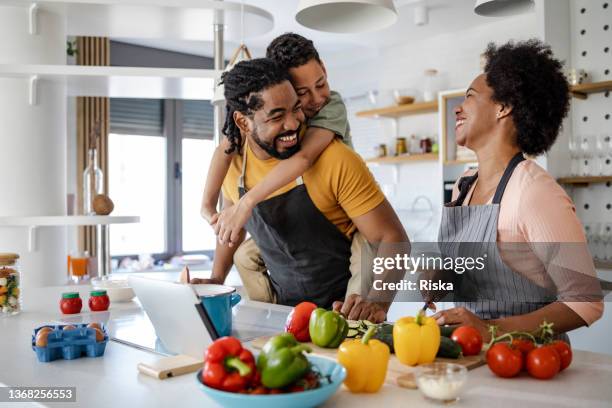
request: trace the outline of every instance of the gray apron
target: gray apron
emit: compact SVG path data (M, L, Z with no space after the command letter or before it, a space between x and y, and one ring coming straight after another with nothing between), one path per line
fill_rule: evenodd
M296 181L296 187L285 193L265 200L256 206L245 228L251 235L259 248L269 273L271 283L278 303L293 306L303 301L312 301L320 307L329 308L335 300L344 300L350 275L351 241L319 211L310 198L301 176ZM246 172L248 148L245 144L243 157L242 172L239 182L239 194L241 198L246 192L244 180Z
M465 307L484 320L495 319L532 312L556 300L554 293L534 283L519 273L515 272L505 264L500 256L497 243L497 227L501 201L508 182L516 166L525 159L520 152L509 163L497 187L492 203L488 205L462 206L471 187L477 178L478 174L461 178L459 182L460 194L455 202L447 203L443 209L439 238L441 250L447 256L462 256L477 257L487 253L486 269L480 271L473 270L455 277L454 294L455 305Z

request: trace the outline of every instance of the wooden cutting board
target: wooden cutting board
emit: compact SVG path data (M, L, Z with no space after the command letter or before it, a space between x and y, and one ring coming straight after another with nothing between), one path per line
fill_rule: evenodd
M411 378L415 367L407 366L401 363L393 353L389 361L386 379L386 383L394 386L398 386L397 381L399 377L406 378ZM484 352L479 355L475 356L462 357L458 359L436 358L435 362L445 362L459 364L464 366L469 370L485 365ZM337 359L337 349L322 348L311 343L302 343L312 347L312 354ZM247 344L258 350L262 349L265 344L272 336L263 336L255 339Z

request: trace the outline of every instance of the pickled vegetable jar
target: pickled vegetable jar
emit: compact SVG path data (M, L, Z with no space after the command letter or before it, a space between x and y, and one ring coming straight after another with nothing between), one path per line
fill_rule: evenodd
M19 255L11 253L0 253L0 317L10 316L19 313L21 306L21 298L19 286L20 282L18 263Z

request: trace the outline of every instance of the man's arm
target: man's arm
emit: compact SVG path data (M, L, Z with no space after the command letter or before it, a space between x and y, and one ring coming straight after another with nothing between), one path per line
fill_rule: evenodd
M370 244L378 244L377 257L394 257L399 253L410 253L410 246L409 239L395 212L386 198L382 203L369 212L353 218L353 222L359 231ZM334 308L352 320L365 319L376 321L383 321L390 306L391 301L382 301L370 302L365 300L358 295L350 295L345 302L334 302ZM362 273L371 273L371 271L362 271Z
M198 278L191 279L191 283L197 284L206 283L223 284L233 264L233 257L239 245L244 239L246 234L243 228L239 235L238 242L232 247L222 244L217 239L213 263L211 278L209 279L196 279ZM225 208L234 204L225 194L223 197L223 207Z

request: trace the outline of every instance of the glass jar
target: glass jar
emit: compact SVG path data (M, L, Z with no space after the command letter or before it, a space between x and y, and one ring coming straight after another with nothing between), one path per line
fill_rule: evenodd
M108 310L110 303L109 297L108 296L106 290L94 290L90 292L90 297L88 303L90 311L104 311Z
M0 317L11 316L19 313L21 309L20 277L19 274L18 263L19 255L11 253L0 253Z

